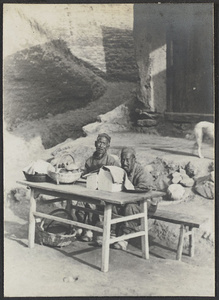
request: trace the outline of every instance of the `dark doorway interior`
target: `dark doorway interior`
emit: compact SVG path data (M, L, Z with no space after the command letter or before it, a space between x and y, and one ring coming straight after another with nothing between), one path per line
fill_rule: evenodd
M213 6L203 5L190 5L188 4L181 13L177 10L177 18L173 18L173 22L170 21L170 23L166 31L167 47L167 112L178 113L213 114L214 105L213 82L213 10Z

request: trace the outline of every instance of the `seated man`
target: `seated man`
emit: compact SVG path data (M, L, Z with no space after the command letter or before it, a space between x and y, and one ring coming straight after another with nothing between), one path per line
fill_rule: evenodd
M105 133L101 133L103 134L99 134L95 143L96 150L91 157L86 160L85 166L84 175L92 171L98 170L99 169L103 166L119 166L119 162L112 156L107 153L108 150L110 146L111 137ZM92 225L96 225L96 224L99 220L99 216L95 214L89 213L88 214L88 224ZM83 241L91 241L93 236L91 230L86 230L80 239ZM85 222L85 220L86 216L84 211L76 211L75 214L79 222ZM85 207L92 209L93 209L97 208L95 204L90 204L86 203ZM84 207L83 203L80 203L80 206Z
M136 156L134 148L123 148L121 154L121 164L122 168L127 172L128 178L131 182L136 190L141 190L154 189L153 176L148 172L146 172L140 164L136 161ZM122 224L120 223L118 235L126 234L134 230L134 231L138 230L138 226L140 225L140 219L133 220L127 221ZM119 214L126 216L136 214L141 212L140 203L130 203L123 206L118 210ZM155 198L148 201L148 217L152 216L155 212L157 208L158 200L160 200ZM127 241L120 241L113 245L114 248L119 249L126 250L128 243Z

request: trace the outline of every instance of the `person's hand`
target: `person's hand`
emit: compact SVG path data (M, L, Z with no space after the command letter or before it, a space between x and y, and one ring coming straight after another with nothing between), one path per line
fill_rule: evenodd
M162 197L157 197L150 199L151 206L152 205L158 205L158 203L162 201Z

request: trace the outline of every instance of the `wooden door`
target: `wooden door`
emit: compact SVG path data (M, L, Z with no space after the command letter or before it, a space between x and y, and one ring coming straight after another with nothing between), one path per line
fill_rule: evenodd
M214 97L213 66L213 11L210 6L209 7L197 5L188 9L187 13L183 12L182 15L178 14L175 22L170 25L166 32L167 46L167 112L197 114L213 114L214 108Z

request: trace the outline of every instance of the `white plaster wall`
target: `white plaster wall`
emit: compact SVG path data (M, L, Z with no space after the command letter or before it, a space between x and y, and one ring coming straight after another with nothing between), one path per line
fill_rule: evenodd
M64 39L67 43L73 54L82 59L90 63L105 72L105 62L104 51L102 41L102 30L102 26L133 30L133 4L43 4L4 4L3 9L3 57L14 53L17 51L55 39Z
M166 72L166 44L164 44L164 45L157 49L151 52L149 56L150 57L151 65L151 98L149 104L150 102L151 109L152 111L156 111L162 113L165 111L166 107L166 79L164 73L159 79L159 77L162 72Z

